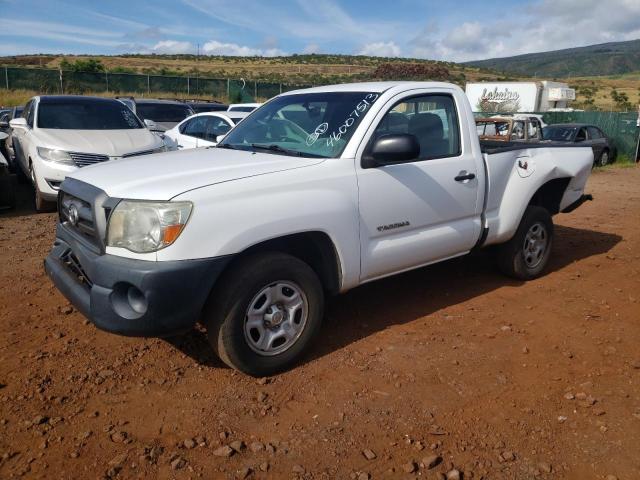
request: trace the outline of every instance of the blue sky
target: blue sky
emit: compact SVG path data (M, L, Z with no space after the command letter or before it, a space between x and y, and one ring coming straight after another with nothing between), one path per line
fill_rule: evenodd
M0 56L30 53L108 54L129 53L195 53L198 45L201 53L210 54L275 56L296 53L334 53L413 57L461 61L556 49L612 41L640 38L640 0L459 0L454 3L440 0L279 0L156 0L149 2L114 0L93 1L79 0L0 0Z

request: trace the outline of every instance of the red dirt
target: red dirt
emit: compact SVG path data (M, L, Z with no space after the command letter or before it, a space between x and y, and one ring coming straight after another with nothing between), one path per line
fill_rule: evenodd
M25 207L0 217L0 429L0 478L93 478L107 476L122 478L322 478L435 478L455 467L468 479L601 479L611 474L622 480L640 479L640 168L611 169L593 175L587 188L596 198L570 215L559 215L552 261L546 277L526 283L509 280L495 272L486 252L367 285L331 300L321 338L302 365L287 373L260 381L227 369L210 353L202 330L175 340L125 338L99 331L71 308L43 273L42 263L54 237L55 215L36 215ZM215 449L240 439L248 446L229 458L214 455ZM420 465L427 456L440 455L443 461L432 469ZM365 448L374 451L375 459L364 458Z

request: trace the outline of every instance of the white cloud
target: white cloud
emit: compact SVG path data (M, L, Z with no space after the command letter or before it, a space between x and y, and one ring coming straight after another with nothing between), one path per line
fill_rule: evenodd
M256 56L271 57L288 55L283 51L276 48L271 48L263 49L240 45L233 43L224 43L216 40L212 40L204 44L202 48L202 52L207 55L247 56Z
M358 55L372 56L389 57L399 57L401 54L401 50L399 46L392 41L387 42L375 42L366 44L362 48L358 53Z
M475 21L465 22L444 32L437 32L430 28L426 28L410 42L413 47L412 55L417 57L455 61L463 61L555 50L587 45L640 38L640 1L635 0L537 0L529 6L521 8L516 16L507 15L499 20L483 22Z
M161 54L184 54L195 53L195 49L193 45L189 42L185 41L167 40L157 42L151 49L151 52Z

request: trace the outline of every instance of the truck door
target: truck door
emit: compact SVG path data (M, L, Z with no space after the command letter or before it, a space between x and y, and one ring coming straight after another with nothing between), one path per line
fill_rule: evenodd
M408 163L368 168L363 168L360 159L356 159L359 191L360 234L361 242L361 280L365 281L468 252L478 239L480 232L480 212L482 203L479 191L479 183L484 188L484 172L478 171L477 160L470 150L470 134L465 130L466 141L462 141L459 117L453 95L438 93L424 93L390 102L374 121L373 130L367 141L368 147L380 136L392 133L406 133L415 135L420 145L420 157Z

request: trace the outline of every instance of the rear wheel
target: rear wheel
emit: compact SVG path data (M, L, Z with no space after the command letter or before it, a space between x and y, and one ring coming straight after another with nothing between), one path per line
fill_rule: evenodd
M604 150L600 155L597 161L597 166L603 167L609 164L610 162L610 157L609 152L608 150Z
M294 256L274 252L252 255L242 260L217 283L221 287L212 293L205 310L204 316L209 342L219 357L229 366L253 376L265 376L287 369L297 361L319 331L324 310L324 295L321 283L314 271L305 263Z
M511 277L522 280L527 280L535 278L541 275L548 262L550 256L553 238L553 223L550 215L546 209L536 206L528 206L524 214L516 233L512 239L498 247L497 254L498 266L503 273Z

